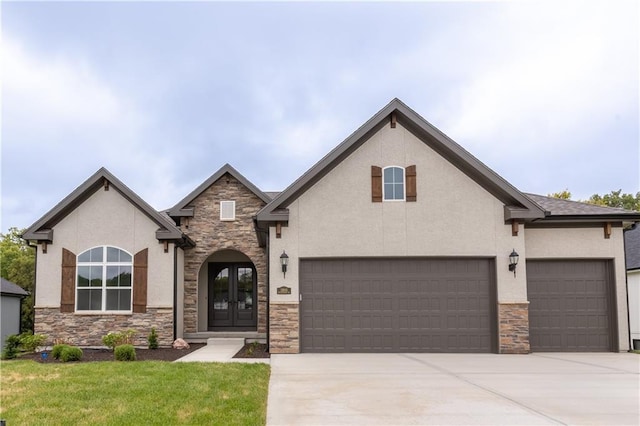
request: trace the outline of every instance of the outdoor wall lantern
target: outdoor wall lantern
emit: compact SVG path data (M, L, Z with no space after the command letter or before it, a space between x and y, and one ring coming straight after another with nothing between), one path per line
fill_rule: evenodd
M288 265L289 257L283 249L283 252L280 257L281 265L282 267L283 277L287 278L286 277L287 265Z
M514 274L514 278L516 275L516 267L518 263L519 259L519 257L518 253L515 250L515 248L509 256L509 271L512 271Z

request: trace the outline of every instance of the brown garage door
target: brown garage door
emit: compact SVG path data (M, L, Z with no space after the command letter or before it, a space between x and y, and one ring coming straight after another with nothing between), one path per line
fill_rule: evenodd
M300 261L301 312L301 352L492 352L495 347L495 287L493 277L493 261L489 259L316 259Z
M615 343L614 322L614 290L613 281L610 277L610 262L605 260L581 260L539 261L527 261L527 281L529 302L530 340L532 351L561 351L565 352L586 351L611 351Z

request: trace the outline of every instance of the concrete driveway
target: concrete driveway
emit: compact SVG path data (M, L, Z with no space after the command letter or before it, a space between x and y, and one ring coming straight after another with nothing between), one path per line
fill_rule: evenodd
M488 425L596 424L617 425L638 425L640 421L640 355L626 353L563 354L540 353L528 355L458 354L320 354L272 355L267 417L267 425L327 425L346 424L369 425L483 424Z

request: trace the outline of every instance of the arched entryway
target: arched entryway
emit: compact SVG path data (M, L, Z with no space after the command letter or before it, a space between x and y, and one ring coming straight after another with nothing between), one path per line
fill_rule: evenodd
M198 289L199 297L199 316L198 327L199 331L253 331L257 329L258 308L257 285L257 273L256 268L251 259L241 252L235 250L227 249L216 252L208 257L200 268Z

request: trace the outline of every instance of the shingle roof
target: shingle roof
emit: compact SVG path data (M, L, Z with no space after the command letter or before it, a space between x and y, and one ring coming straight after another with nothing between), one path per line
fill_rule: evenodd
M636 225L634 229L625 232L625 246L626 266L627 270L640 269L640 225Z
M620 208L615 208L562 199L527 193L524 194L554 216L598 215L619 215L640 216L640 212L631 211Z
M20 296L27 296L29 293L16 284L5 279L1 277L0 282L0 290L1 294L5 295Z

